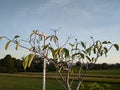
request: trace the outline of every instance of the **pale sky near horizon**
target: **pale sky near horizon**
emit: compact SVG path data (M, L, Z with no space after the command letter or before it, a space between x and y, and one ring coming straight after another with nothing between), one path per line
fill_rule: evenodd
M34 30L32 29L37 29L46 34L52 34L50 28L54 29L57 28L62 27L59 31L59 33L60 39L64 41L66 38L66 34L70 34L81 41L89 41L91 36L98 40L109 40L114 43L118 43L120 46L120 33L119 35L120 29L120 0L0 0L0 36L9 36L7 37L12 38L16 35L20 35L21 39L27 39L29 38L29 34ZM0 40L0 58L3 58L6 54L10 54L16 58L20 58L25 55L26 51L24 49L20 49L17 51L11 46L8 51L5 51L4 48L6 40L2 40L1 42ZM98 63L108 62L109 63L120 63L120 51L116 52L115 50L111 50L107 58L103 58L98 61Z

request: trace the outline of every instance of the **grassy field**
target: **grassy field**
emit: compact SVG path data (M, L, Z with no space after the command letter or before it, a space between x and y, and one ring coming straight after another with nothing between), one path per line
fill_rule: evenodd
M40 73L23 73L7 74L1 73L0 76L0 90L42 90L42 74ZM111 85L111 89L109 90L120 90L120 70L96 70L98 71L94 70L95 71L91 70L93 71L88 71L87 76L86 78L85 76L85 82L83 83L87 84L91 82L91 83L96 82L100 84L104 84L106 83L110 85ZM46 90L64 90L54 78L53 79L55 73L48 73L47 76ZM76 80L73 86L73 90L75 90L74 86L76 85L77 81L78 80Z

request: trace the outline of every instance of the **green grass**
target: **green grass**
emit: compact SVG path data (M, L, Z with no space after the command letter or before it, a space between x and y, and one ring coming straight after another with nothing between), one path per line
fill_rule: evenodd
M42 79L38 78L23 77L13 76L15 77L11 76L0 76L0 90L42 90ZM58 82L54 79L47 79L46 82L47 80L46 86L46 90L64 90L64 88L60 86ZM119 84L111 84L107 83L110 85L111 85L111 89L109 90L119 90L120 86ZM77 83L77 82L76 80L73 84L73 89L71 90L75 90L75 87ZM84 82L86 84L90 82ZM102 83L101 83L99 84L104 84Z
M110 70L88 70L87 72L87 76L97 76L110 77L120 77L120 69L114 69Z
M42 73L27 73L24 72L20 73L10 74L0 73L0 90L42 90ZM89 72L88 70L87 77L85 77L85 82L84 82L85 84L97 82L97 83L102 84L102 85L107 83L107 84L111 85L111 89L109 90L119 90L120 86L120 70L90 70ZM59 84L54 78L55 77L55 73L48 73L47 75L46 86L46 90L64 90L64 88L60 85ZM73 82L72 90L75 90L75 87L77 83L77 80L75 80L74 84Z
M42 88L42 82L41 84L42 80L40 79L31 78L23 77L19 77L5 76L0 76L0 90L40 90L38 89Z
M0 76L0 90L42 90L42 79L41 78L37 78L23 77L13 76L15 77L11 76ZM47 82L46 85L46 90L64 90L59 84L56 80L52 79L47 79L46 82Z

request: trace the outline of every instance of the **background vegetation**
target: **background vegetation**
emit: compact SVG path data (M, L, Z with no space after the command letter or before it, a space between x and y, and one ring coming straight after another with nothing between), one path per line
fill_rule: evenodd
M25 71L26 72L42 72L43 68L43 62L42 58L37 58L37 55L36 57L32 62L31 66L25 70L24 70L22 62L23 62L23 59L17 59L13 57L10 55L6 55L4 58L0 59L0 72L3 73L10 73L21 72ZM119 63L113 64L101 63L103 64L94 64L94 67L90 69L93 70L105 70L116 69L120 69L120 65ZM48 64L47 62L47 72L56 71L56 69L54 65L55 64L50 63ZM79 66L79 62L75 65L73 66L76 67L74 71L77 71L77 66ZM104 76L105 74L107 72L104 72ZM93 64L88 64L91 65ZM83 68L84 70L84 67ZM92 72L93 74L93 71Z

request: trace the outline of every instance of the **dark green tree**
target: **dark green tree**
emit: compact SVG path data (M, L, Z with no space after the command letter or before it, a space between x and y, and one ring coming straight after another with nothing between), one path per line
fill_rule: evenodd
M7 55L2 59L1 60L1 72L5 72L10 73L16 72L17 70L15 67L15 63L16 59L11 57L11 55Z

